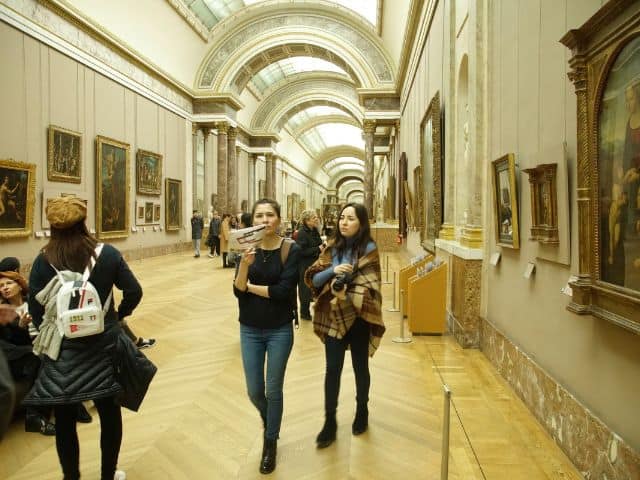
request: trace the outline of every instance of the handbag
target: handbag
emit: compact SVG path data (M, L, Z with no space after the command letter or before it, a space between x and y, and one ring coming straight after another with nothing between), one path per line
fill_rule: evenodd
M121 406L136 412L138 411L142 402L146 395L149 386L157 371L157 367L139 350L133 342L122 329L119 330L115 352L115 373L116 381L121 385L122 391L116 396L116 402Z

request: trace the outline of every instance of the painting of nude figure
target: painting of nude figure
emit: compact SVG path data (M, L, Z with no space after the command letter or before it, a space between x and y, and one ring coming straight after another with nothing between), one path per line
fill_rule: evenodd
M35 199L35 165L11 160L0 160L0 238L5 238L29 236L32 232L33 214Z

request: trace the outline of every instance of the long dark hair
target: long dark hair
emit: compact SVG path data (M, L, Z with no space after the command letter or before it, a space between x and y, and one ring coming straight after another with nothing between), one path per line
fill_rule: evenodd
M363 204L351 202L344 205L340 211L333 237L334 240L333 247L337 252L339 258L343 257L347 249L347 239L341 234L339 226L341 217L345 209L349 207L353 208L360 223L360 227L354 238L351 248L353 254L354 252L358 258L364 255L368 244L373 241L370 231L370 227L367 209Z
M95 250L97 241L89 232L84 221L80 221L70 227L62 229L51 227L51 237L48 243L43 250L45 259L51 264L58 269L65 269L82 273L89 264L91 258L95 256Z

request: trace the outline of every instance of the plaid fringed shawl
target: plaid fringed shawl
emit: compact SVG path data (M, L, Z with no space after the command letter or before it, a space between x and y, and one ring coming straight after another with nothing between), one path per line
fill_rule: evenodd
M355 275L347 290L347 296L345 300L337 299L331 292L331 280L318 289L313 286L312 279L315 274L328 268L332 265L331 248L327 248L319 258L305 273L305 283L310 288L315 300L313 321L314 331L323 341L327 335L340 339L344 337L353 324L357 317L364 319L370 326L369 356L373 356L381 341L385 328L382 317L381 274L379 253L376 249L359 259L355 268Z

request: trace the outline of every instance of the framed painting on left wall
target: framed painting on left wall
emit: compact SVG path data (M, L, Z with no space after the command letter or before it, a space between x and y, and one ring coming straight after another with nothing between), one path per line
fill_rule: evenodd
M123 238L128 236L129 226L129 199L130 177L130 145L102 136L96 136L96 233L99 239L114 238Z
M8 238L29 236L32 232L33 216L35 201L35 187L36 181L35 177L36 165L7 159L0 159L0 238Z

